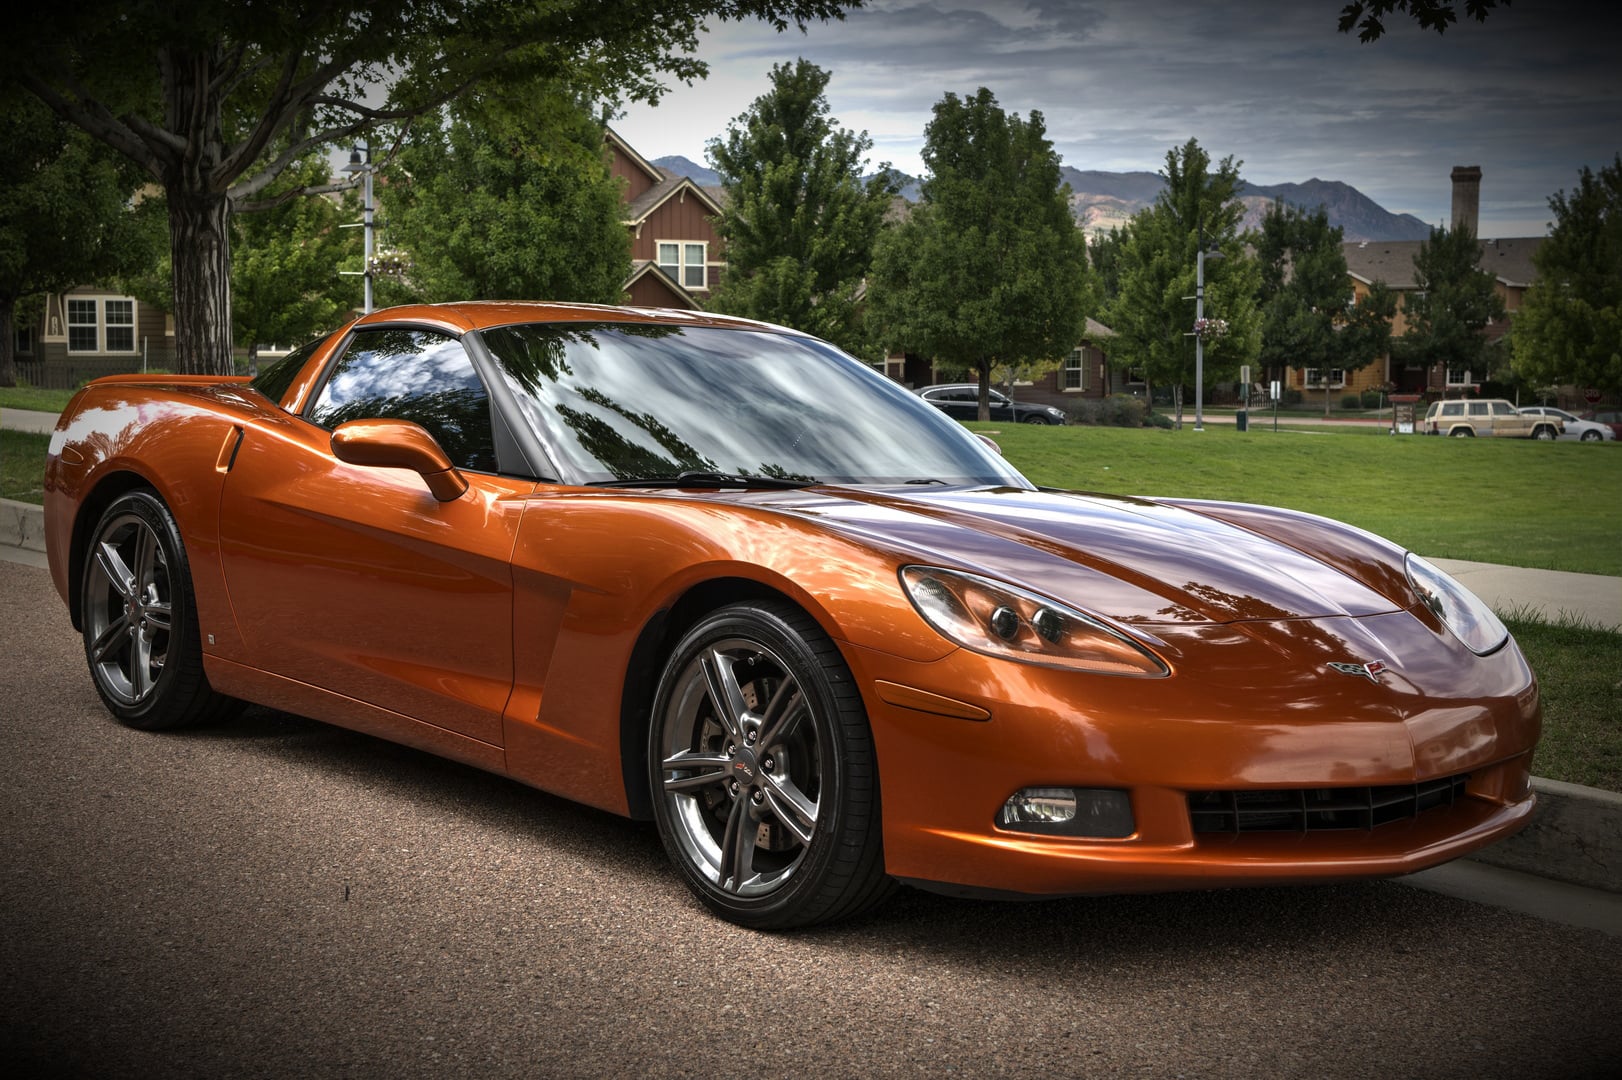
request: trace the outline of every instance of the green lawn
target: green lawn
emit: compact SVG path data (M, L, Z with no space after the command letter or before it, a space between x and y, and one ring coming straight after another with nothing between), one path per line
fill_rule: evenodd
M1535 775L1622 792L1622 634L1578 626L1543 623L1516 619L1507 622L1540 681L1544 714L1544 731L1533 762Z
M0 408L8 408L47 412L58 414L64 409L76 390L59 390L25 387L0 387Z
M1040 485L1111 493L1227 499L1285 506L1349 521L1427 556L1622 576L1622 445L1375 435L1325 434L1294 429L1237 431L1233 427L1209 426L1204 432L1077 426L1060 428L976 423L968 426L992 435L1010 462Z
M49 435L0 429L0 498L36 503L43 502L43 475Z

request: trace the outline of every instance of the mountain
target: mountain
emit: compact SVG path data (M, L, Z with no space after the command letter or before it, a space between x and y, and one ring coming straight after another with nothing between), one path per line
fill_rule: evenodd
M1258 230L1269 206L1276 198L1308 210L1324 206L1331 224L1342 228L1345 241L1387 241L1428 239L1430 226L1411 214L1392 214L1347 183L1314 178L1304 182L1267 185L1243 183L1239 194L1246 208L1243 226ZM1144 171L1110 172L1061 167L1061 177L1072 188L1071 209L1078 223L1091 234L1124 225L1137 212L1151 205L1165 185L1159 174ZM655 159L654 164L689 177L702 186L714 187L720 182L717 173L677 154ZM901 173L902 196L911 202L919 199L919 181Z
M677 174L690 178L701 187L714 187L720 184L719 176L716 171L700 165L681 155L670 155L654 159L653 164Z

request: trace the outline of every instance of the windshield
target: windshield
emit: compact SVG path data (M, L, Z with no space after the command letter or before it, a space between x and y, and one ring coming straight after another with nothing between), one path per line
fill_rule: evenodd
M908 391L823 342L754 329L603 324L531 324L490 329L482 335L548 452L581 483L673 479L691 471L808 482L878 485L916 483L1029 486L1022 477L957 423Z

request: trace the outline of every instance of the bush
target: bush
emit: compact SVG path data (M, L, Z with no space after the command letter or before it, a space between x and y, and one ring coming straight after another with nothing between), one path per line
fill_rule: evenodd
M1146 406L1142 399L1127 395L1115 395L1106 399L1085 399L1072 403L1069 409L1069 415L1073 423L1096 426L1142 427L1145 421Z
M1149 418L1150 425L1156 428L1165 429L1171 429L1175 426L1172 417L1165 413L1154 413Z
M1379 390L1364 390L1361 395L1361 408L1369 410L1381 408L1383 395Z
M1339 407L1343 410L1355 411L1362 408L1363 404L1361 394L1344 394Z
M1292 407L1299 406L1303 399L1303 394L1301 390L1293 388L1283 390L1283 405L1287 407Z

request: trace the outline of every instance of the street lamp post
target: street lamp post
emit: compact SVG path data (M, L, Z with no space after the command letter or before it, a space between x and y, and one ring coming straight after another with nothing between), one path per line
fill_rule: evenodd
M1195 326L1199 329L1203 325L1204 281L1204 267L1206 258L1219 259L1224 257L1220 250L1205 251L1203 239L1203 225L1200 227L1198 244L1196 290L1195 298L1196 306ZM1203 333L1195 332L1196 344L1196 394L1194 431L1203 431Z
M373 276L372 266L374 251L374 234L373 173L369 146L357 145L351 152L349 163L345 168L345 172L361 174L363 189L363 270L364 290L363 313L371 313L374 309Z

